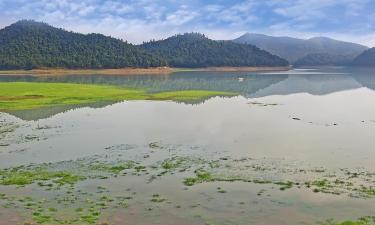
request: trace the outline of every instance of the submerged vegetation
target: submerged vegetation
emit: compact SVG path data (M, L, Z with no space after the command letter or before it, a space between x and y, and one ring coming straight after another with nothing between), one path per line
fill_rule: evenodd
M66 172L60 172L49 171L39 167L31 169L27 169L26 167L16 167L18 168L13 168L6 170L0 170L0 178L1 176L0 183L2 185L17 185L22 186L34 183L35 182L39 182L40 186L45 185L41 182L51 181L56 184L61 185L69 184L73 185L80 180L84 179L84 177L79 176ZM51 183L46 186L52 186L53 184Z
M162 100L185 101L196 101L215 96L234 96L234 93L215 91L195 90L175 91L155 93L148 92L147 89L139 89L111 86L91 85L60 83L44 83L10 82L8 83L0 83L0 110L5 111L19 110L41 108L41 107L63 105L73 105L84 104L103 101L141 100Z
M354 221L352 220L345 221L341 222L337 222L333 220L328 220L328 221L323 223L323 225L374 225L375 223L375 216L368 216L360 218L359 219Z
M188 191L192 186L205 183L220 182L243 182L256 187L263 186L257 192L258 197L279 191L295 188L310 190L317 194L346 194L350 197L366 199L375 197L373 189L373 174L367 171L343 169L338 171L330 171L324 168L297 167L281 160L276 160L245 158L233 158L225 156L208 157L201 155L188 155L180 156L174 153L182 151L186 146L169 145L159 141L154 141L142 146L138 146L134 144L121 144L105 147L105 155L95 155L73 160L50 163L34 164L8 168L0 169L0 189L11 185L17 187L15 196L0 193L0 207L24 210L30 214L34 222L41 224L94 224L99 222L104 214L114 210L126 210L141 200L145 211L151 211L156 207L162 207L173 204L173 199L163 194L153 192L145 194L140 200L132 189L126 189L119 194L114 194L105 187L107 183L111 183L114 179L143 180L145 185L164 179L174 179L185 187L184 191ZM339 223L328 221L324 225L364 225L373 224L373 217L368 217L355 221L350 221ZM27 197L22 194L31 187L43 193L47 198L39 198L33 195ZM214 192L220 194L230 194L230 189L215 186ZM186 207L180 202L176 202L176 208ZM196 149L200 146L187 146L188 149ZM80 189L89 184L89 189Z
M41 120L36 122L26 122L5 113L0 113L0 152L5 156L2 162L10 155L17 160L8 162L0 167L0 208L2 221L11 221L15 216L23 224L108 224L115 223L121 219L130 224L137 224L138 220L132 216L141 217L144 224L148 224L148 219L154 219L160 224L168 224L161 218L165 212L171 213L179 219L189 217L191 223L214 224L246 224L252 219L259 216L257 209L265 210L264 215L297 209L296 213L309 220L304 224L309 224L313 221L324 221L316 224L333 225L374 225L374 217L359 217L373 214L370 208L375 198L375 173L364 167L339 168L331 165L302 161L289 157L274 158L268 155L263 157L250 150L243 154L232 154L232 148L242 148L238 145L228 146L224 143L211 139L216 145L206 145L198 141L179 142L162 134L149 138L141 132L141 140L123 137L133 131L132 126L124 126L125 132L117 132L118 136L106 141L99 140L92 150L87 152L81 150L82 145L69 144L55 146L69 152L79 152L78 156L66 154L69 160L48 162L51 158L56 159L53 135L71 135L68 131L78 131L67 127L77 123L60 124L54 119ZM152 92L147 89L139 89L111 86L50 83L0 83L0 107L8 106L7 110L21 109L29 107L45 107L59 105L79 104L100 101L117 101L137 99L188 101L219 95L230 96L232 93L199 90L185 91ZM251 101L244 107L264 110L285 104L268 101ZM44 143L53 147L46 152L52 154L40 159L25 158L41 149L43 153ZM285 120L296 124L308 121L305 116L296 113ZM332 204L315 204L321 199L334 202ZM231 215L222 212L229 207L233 209ZM348 211L352 208L358 206L358 210ZM345 205L345 209L333 206ZM318 214L323 210L327 210L324 214ZM365 125L373 126L372 122ZM26 113L32 110L20 111ZM36 163L28 164L31 160Z

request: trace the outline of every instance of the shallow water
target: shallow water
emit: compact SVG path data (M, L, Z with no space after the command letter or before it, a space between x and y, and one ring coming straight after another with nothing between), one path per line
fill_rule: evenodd
M0 121L3 127L14 126L12 132L0 133L0 168L6 168L33 163L58 162L93 157L98 160L117 160L122 159L140 161L147 167L172 157L186 157L210 160L221 160L228 165L220 167L220 173L244 177L249 176L272 180L291 180L320 179L331 174L349 180L343 171L362 171L367 174L360 182L367 182L368 188L374 188L375 178L375 135L375 70L336 67L273 73L213 73L191 72L177 73L165 76L67 76L37 78L28 76L12 77L0 76L0 82L22 81L37 82L63 82L109 84L147 88L151 91L202 89L238 92L239 96L228 98L216 97L200 102L136 101L101 103L84 106L71 106L13 112L9 114L0 112ZM109 196L123 195L136 191L134 198L126 209L111 208L103 213L98 222L133 224L252 224L307 224L332 218L339 220L354 219L364 216L375 215L375 197L354 197L351 189L342 194L316 193L307 188L295 186L282 192L276 185L241 182L225 182L221 181L197 184L187 188L182 181L193 174L195 169L205 167L204 163L198 163L185 171L174 171L149 183L149 176L154 173L151 168L143 174L114 177L105 180L91 179L79 182L74 189L95 193L96 186L104 186ZM45 195L52 201L59 191L44 191L32 185L15 192L8 187L0 187L0 193L20 196L22 190L31 196ZM15 220L22 224L29 217L21 210L14 209L17 214L0 213L0 225ZM244 158L252 159L246 162L264 166L264 170L248 171L249 165L243 166L235 160ZM155 192L168 200L160 203L153 203L149 200ZM290 171L310 171L321 167L325 172L320 175L313 173L299 173ZM157 147L153 149L151 143L156 143ZM217 190L225 190L224 194Z

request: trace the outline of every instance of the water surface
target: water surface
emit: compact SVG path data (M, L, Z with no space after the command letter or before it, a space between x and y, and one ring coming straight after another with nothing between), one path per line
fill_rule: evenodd
M375 70L334 67L273 73L231 73L185 72L168 75L106 76L97 75L45 77L16 76L0 76L0 82L26 81L31 82L58 82L104 84L146 88L153 92L173 90L214 90L236 92L239 96L228 98L216 97L199 102L143 101L103 102L82 106L64 106L0 114L0 120L3 124L12 123L18 125L14 132L0 136L0 167L4 168L33 163L58 162L92 157L118 159L132 159L150 165L172 157L193 157L210 160L227 158L231 160L250 159L266 168L253 176L272 180L283 179L287 180L306 179L310 174L298 174L284 171L310 170L323 167L324 175L334 174L340 175L343 170L366 171L369 181L374 189L375 153L374 149L375 117ZM106 186L110 195L122 194L128 189L136 190L137 196L127 209L115 210L103 215L102 220L109 223L127 220L129 224L153 224L155 219L163 224L306 224L333 218L339 220L354 219L364 216L375 215L374 195L367 198L355 197L345 194L315 193L308 189L294 187L282 192L275 186L240 182L217 182L197 184L186 189L182 181L188 174L177 172L150 182L145 178L149 175L118 177L103 181L97 180L85 181L78 184L78 189L88 191L99 185ZM153 192L168 197L168 202L154 205L148 201ZM245 167L235 168L239 165L227 165L239 176L249 173ZM157 143L159 150L150 149L150 143ZM8 193L10 189L1 187L0 192ZM2 221L10 219L4 214L0 214ZM225 189L225 193L217 192L218 187ZM264 189L265 194L258 195ZM53 199L54 193L48 193Z

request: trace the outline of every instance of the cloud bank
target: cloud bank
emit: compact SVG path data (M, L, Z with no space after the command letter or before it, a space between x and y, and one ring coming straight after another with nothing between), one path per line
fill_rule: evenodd
M123 39L133 43L141 43L148 40L165 38L173 34L193 31L201 32L214 39L231 39L237 37L245 32L262 33L271 35L301 37L306 38L314 36L327 36L343 40L355 42L367 45L371 47L375 46L375 7L374 0L248 0L188 0L54 0L0 0L0 26L3 27L20 19L32 19L49 23L54 26L62 27L68 30L85 33L101 33Z

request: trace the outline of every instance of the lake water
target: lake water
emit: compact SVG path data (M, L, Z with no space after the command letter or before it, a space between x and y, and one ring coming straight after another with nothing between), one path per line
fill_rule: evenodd
M98 223L119 224L312 224L332 218L339 221L375 215L375 70L337 67L326 68L304 69L270 73L236 73L184 72L167 75L107 76L94 75L45 77L17 76L0 76L0 82L24 81L31 82L60 82L116 85L147 88L153 92L173 90L217 90L240 93L235 97L215 97L198 102L148 101L103 102L82 106L64 106L4 113L0 113L0 126L12 128L12 132L0 132L0 167L5 168L33 164L38 165L48 162L53 169L64 167L75 168L77 159L87 164L93 161L112 162L131 160L141 163L146 169L121 176L111 176L107 179L87 179L76 184L73 191L76 201L65 207L56 201L56 196L64 196L66 189L47 191L32 185L18 189L8 186L0 186L0 193L16 196L39 196L46 199L48 206L58 207L62 217L69 213L68 207L88 207L79 193L88 192L93 199L103 194L97 190L100 185L108 196L133 195L127 200L128 208L111 207L103 208ZM0 224L22 224L31 218L25 209L14 207L0 207ZM219 179L187 186L182 182L188 177L193 177L197 170L208 171ZM167 159L173 160L183 158L176 168L160 174L160 166ZM149 201L155 196L161 196L162 201ZM329 180L329 184L318 185L323 180ZM293 182L292 187L281 183Z

